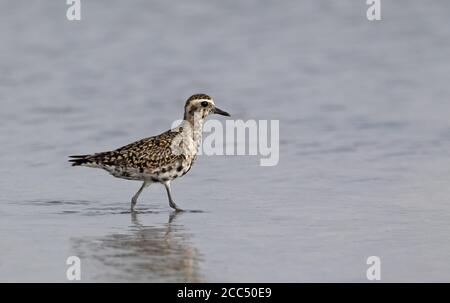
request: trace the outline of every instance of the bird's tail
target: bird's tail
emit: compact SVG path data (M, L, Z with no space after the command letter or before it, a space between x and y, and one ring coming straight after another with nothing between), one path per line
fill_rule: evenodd
M91 160L92 155L76 155L68 157L72 158L68 161L72 163L72 166L80 166L87 165L91 163L92 163L92 158Z

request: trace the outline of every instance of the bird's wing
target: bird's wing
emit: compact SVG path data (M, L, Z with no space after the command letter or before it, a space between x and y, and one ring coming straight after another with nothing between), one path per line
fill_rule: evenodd
M74 159L72 159L73 165L100 166L114 166L123 167L142 168L148 170L152 170L176 161L182 156L172 151L172 144L173 140L178 133L174 131L168 131L160 135L143 139L117 149L113 151L98 153L86 156L73 156Z

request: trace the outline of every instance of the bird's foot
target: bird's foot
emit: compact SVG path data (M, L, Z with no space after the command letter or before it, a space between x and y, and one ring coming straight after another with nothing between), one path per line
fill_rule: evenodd
M184 211L184 210L178 207L174 202L170 202L169 205L169 206L175 210L176 212L180 212Z
M134 201L132 200L130 209L131 213L136 212L135 209L136 201Z

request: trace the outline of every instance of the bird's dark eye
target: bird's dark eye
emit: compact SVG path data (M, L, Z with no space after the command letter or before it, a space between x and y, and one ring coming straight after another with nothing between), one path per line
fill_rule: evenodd
M201 106L206 107L208 106L208 102L207 101L203 101L202 103L201 101Z

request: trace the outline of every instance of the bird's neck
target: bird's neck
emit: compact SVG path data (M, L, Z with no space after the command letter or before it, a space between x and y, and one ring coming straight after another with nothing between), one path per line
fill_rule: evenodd
M185 115L185 123L189 123L187 125L189 126L191 130L192 138L196 147L198 147L201 141L202 137L202 131L204 120L200 115L199 117L192 115Z

